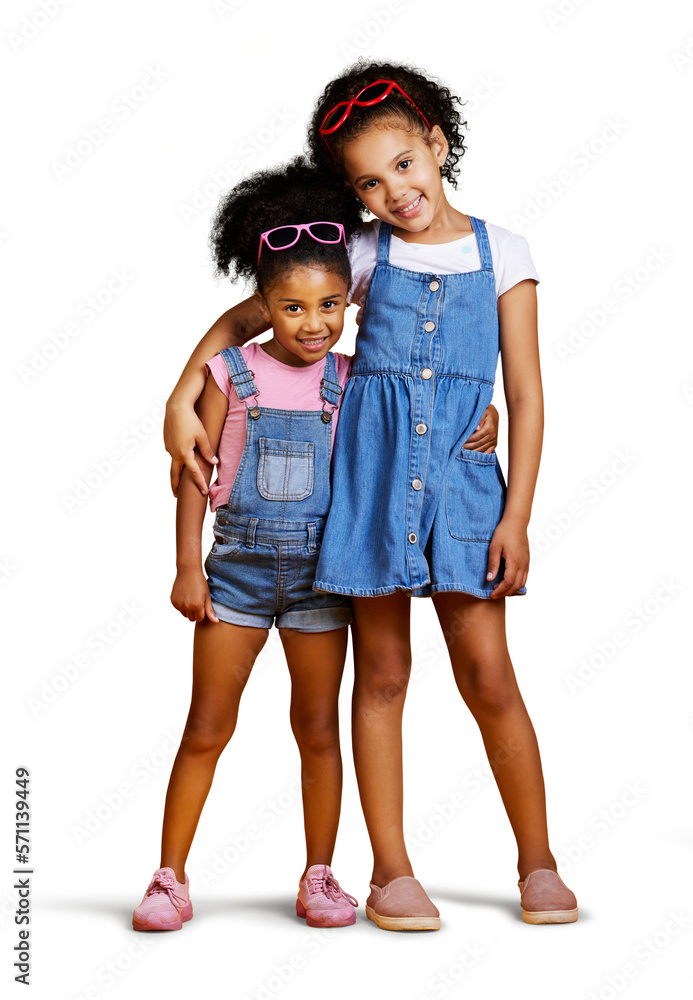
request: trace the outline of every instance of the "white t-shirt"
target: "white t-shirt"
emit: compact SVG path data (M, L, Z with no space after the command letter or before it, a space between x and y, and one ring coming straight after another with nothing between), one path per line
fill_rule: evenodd
M438 244L409 243L392 234L389 259L391 264L404 269L439 274L450 274L478 270L481 266L475 234L448 243ZM540 280L531 258L526 238L494 224L486 223L487 232L494 271L497 297L524 279ZM376 263L380 220L374 218L357 229L349 244L349 254L353 281L349 301L361 305L365 300L370 278Z

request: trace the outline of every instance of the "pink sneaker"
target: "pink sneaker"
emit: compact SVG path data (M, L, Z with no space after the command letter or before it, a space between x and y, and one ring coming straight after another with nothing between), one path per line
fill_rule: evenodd
M296 909L297 916L305 918L308 925L314 927L336 927L354 924L356 919L354 907L358 905L357 900L343 891L334 877L330 867L326 865L314 865L309 868L304 878L300 881Z
M173 869L166 867L157 870L154 874L141 903L134 911L132 924L134 929L139 931L162 930L180 930L184 921L190 920L193 914L192 904L189 897L189 880L186 873L184 883L177 883Z

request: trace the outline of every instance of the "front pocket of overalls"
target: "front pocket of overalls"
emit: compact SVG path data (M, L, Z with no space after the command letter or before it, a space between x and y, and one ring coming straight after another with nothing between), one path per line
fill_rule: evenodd
M505 486L495 452L485 453L464 448L455 458L446 487L446 511L449 533L460 541L489 542L502 515L505 499Z
M214 535L215 540L209 553L208 558L213 559L219 559L223 560L232 558L243 546L245 539L240 539L236 537L227 537L216 529Z
M309 497L313 490L314 464L314 446L312 442L282 440L278 439L259 438L260 455L257 476L258 489L262 497L269 500L287 501L297 501Z

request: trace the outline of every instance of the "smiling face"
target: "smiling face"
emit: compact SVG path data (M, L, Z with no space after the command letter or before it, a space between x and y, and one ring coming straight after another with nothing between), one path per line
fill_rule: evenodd
M344 146L342 152L343 166L355 192L373 215L407 233L421 233L435 223L442 223L448 206L443 189L440 168L446 161L448 145L440 129L435 125L426 139L420 134L396 127L375 126Z
M263 303L267 321L272 325L273 339L261 345L269 354L285 364L300 367L313 364L323 359L340 337L343 330L348 288L344 279L333 272L320 267L297 266L280 274L263 294L256 292Z

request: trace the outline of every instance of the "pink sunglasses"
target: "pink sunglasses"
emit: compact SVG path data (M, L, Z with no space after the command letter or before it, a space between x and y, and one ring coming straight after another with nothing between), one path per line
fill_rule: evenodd
M343 240L346 249L347 245L343 224L332 222L313 222L306 224L299 224L277 227L261 234L259 244L257 268L259 268L260 259L263 242L273 251L288 249L297 243L303 230L307 231L311 238L317 242L325 244L335 244Z

